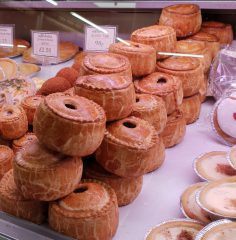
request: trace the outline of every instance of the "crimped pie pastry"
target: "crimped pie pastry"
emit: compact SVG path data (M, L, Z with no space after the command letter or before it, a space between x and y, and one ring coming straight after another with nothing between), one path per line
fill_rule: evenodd
M201 31L190 37L190 39L191 39L199 41L202 41L206 43L206 45L212 54L212 58L213 60L219 51L220 49L220 43L218 37L212 34L210 34L206 32L201 32Z
M61 93L54 93L45 97L37 109L35 115L33 124L35 133L41 143L45 144L50 149L72 156L85 156L94 152L98 147L102 141L104 135L106 118L104 111L99 105L94 102L83 97L69 95Z
M214 181L222 179L228 177L232 176L236 176L236 170L233 169L227 159L227 152L223 151L211 151L213 152L208 152L202 155L197 158L196 159L194 163L196 173L200 176L199 177L205 180L210 181Z
M49 207L49 226L53 229L61 233L80 240L109 240L114 236L118 226L119 217L117 199L114 190L107 184L94 180L83 180L78 186L74 191L74 192L64 198L51 203Z
M84 170L83 175L84 173L85 178L93 179L97 179L99 181L104 182L109 185L113 188L116 194L118 203L118 206L122 206L127 205L134 201L136 199L140 192L142 188L143 180L143 176L134 177L130 178L126 178L120 177L107 171L103 168L96 162L94 157L93 156L88 159L84 161Z
M25 111L28 120L28 124L33 124L33 120L34 118L35 112L37 108L41 102L43 98L44 97L40 95L36 95L34 96L30 96L26 97L22 100L21 105Z
M182 104L183 94L182 84L180 80L168 74L157 72L156 72L147 76L140 80L136 80L134 81L135 89L137 93L142 93L155 95L160 97L164 100L167 112L167 114L171 114L173 112Z
M186 121L186 124L190 124L194 122L199 118L201 107L200 94L195 94L195 95L188 97L183 98L183 102L180 108L182 110L184 117Z
M191 96L199 92L200 87L204 77L202 66L199 60L195 58L187 57L176 57L174 56L157 63L157 71L172 75L176 77L180 80L182 81L182 85L183 89L184 97Z
M200 182L202 183L197 183L190 186L185 190L181 196L181 200L180 198L181 203L181 207L185 215L190 218L201 222L205 224L206 224L212 221L211 220L208 215L204 210L199 207L196 201L196 195L197 191L203 187L206 183Z
M67 89L69 90L64 91L64 94L67 94L71 96L77 95L75 93L75 88L73 87L71 88Z
M207 46L205 42L201 41L194 40L190 39L186 39L186 40L177 41L176 48L176 52L180 53L193 54L203 55L203 58L199 58L203 66L204 72L204 73L208 72L211 64L212 59L212 55L211 52Z
M85 57L85 56L95 54L97 53L90 52L86 52L82 51L78 53L74 58L74 64L72 65L72 69L73 68L79 72L80 70L81 65Z
M114 74L112 75L91 75L83 76L78 78L75 84L75 94L92 100L101 106L105 110L107 121L118 120L127 117L131 113L133 104L135 103L135 92L133 83L130 79L125 76Z
M166 109L165 104L161 97L156 96L149 94L136 94L136 101L132 109L131 116L134 116L143 119L147 121L152 125L154 126L158 134L162 132L164 129L166 125L167 121L167 113Z
M205 226L199 222L191 220L185 219L174 219L176 220L171 220L163 223L153 228L147 235L145 239L146 240L194 240L197 233Z
M163 152L164 150L161 145L161 140L158 136L154 127L147 122L141 119L134 117L130 117L112 123L108 125L105 134L105 136L102 143L96 152L96 160L108 171L122 177L135 177L140 176L149 171L154 161L155 163L162 162Z
M18 68L19 74L24 75L22 76L30 77L34 75L42 69L37 65L29 63L20 63L19 65L18 63Z
M81 64L80 71L79 69L79 74L82 76L86 75L101 74L118 74L124 76L125 76L130 80L132 80L132 75L131 66L129 61L128 58L122 55L113 53L98 53L96 54L89 54L85 56Z
M221 22L211 21L206 21L208 22L203 22L201 27L201 31L209 33L215 35L219 40L222 45L227 44L231 44L233 40L233 32L232 27L230 24L226 24Z
M27 144L30 143L36 139L37 139L37 138L34 133L27 132L24 136L20 138L13 141L12 145L12 149L14 152L15 153L21 149Z
M18 190L14 181L13 174L13 170L9 170L0 181L0 209L5 212L17 217L33 222L37 224L41 224L46 220L47 212L47 205L49 205L45 202L25 199L20 193Z
M14 154L10 147L4 145L0 145L0 180L3 177L5 173L9 171L12 167L12 163L14 156Z
M202 21L201 12L201 11L198 5L192 4L175 4L177 5L173 5L163 8L161 14L159 21L159 24L162 25L173 27L175 29L177 37L185 37L190 36L194 34L200 30Z
M157 59L162 59L167 57L164 55L159 55L158 52L173 52L175 51L176 39L176 35L175 30L171 27L167 26L153 25L154 26L150 26L135 30L131 35L131 41L148 45L152 46L156 51L157 53Z
M0 58L0 81L6 79L11 79L16 77L18 69L17 63L14 60L6 58ZM4 73L4 76L1 71L1 69Z
M28 128L28 124L27 117L23 108L19 106L9 105L3 105L3 106L0 110L0 130L2 137L11 140L16 139L21 137L27 132Z
M37 139L26 145L21 150L16 153L16 157L13 161L13 167L14 179L17 187L23 196L27 199L31 199L45 201L51 201L65 196L71 193L77 186L81 178L82 174L82 170L83 166L81 158L77 157L69 157L49 150L39 143Z
M149 74L155 71L156 59L156 50L151 46L143 44L130 41L125 41L129 44L122 43L122 42L111 44L109 48L109 52L120 54L125 56L129 59L131 66L133 76L138 77L144 76Z
M183 114L181 110L177 110L167 117L167 124L164 130L160 135L162 137L165 147L168 148L173 146L181 142L184 137L186 130L186 122Z

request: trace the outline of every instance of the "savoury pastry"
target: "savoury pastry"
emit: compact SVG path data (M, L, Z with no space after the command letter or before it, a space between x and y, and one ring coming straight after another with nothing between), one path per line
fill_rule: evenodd
M201 103L203 103L206 99L207 98L208 86L209 85L208 82L208 74L204 74L204 80L201 82L199 91L199 95Z
M15 139L12 144L12 149L14 152L15 153L19 151L21 149L27 144L32 142L33 140L34 142L36 138L37 140L37 138L34 133L27 132L24 136L18 139Z
M18 68L19 74L24 76L27 77L31 77L40 71L42 69L37 65L29 63L20 63L19 65L18 63Z
M66 68L62 68L58 73L57 71L56 77L61 77L66 79L70 82L71 86L74 86L75 81L76 81L79 76L79 75L78 71L71 67L64 67Z
M11 79L16 77L18 72L18 68L17 63L13 60L6 58L0 58L0 81L2 80ZM1 72L2 70L3 72L3 73Z
M9 171L12 167L12 163L14 156L14 154L10 147L4 145L0 145L0 180L3 177L5 173Z
M94 152L101 143L104 136L106 119L104 111L99 105L94 102L83 97L69 95L61 93L55 93L45 97L37 109L35 114L33 126L34 126L34 131L40 142L46 145L50 149L72 156L85 156Z
M131 113L133 104L135 103L135 92L133 83L130 79L125 76L117 75L93 75L83 76L78 79L75 84L75 94L92 100L101 106L105 110L106 116L107 121L111 121L121 119L127 117Z

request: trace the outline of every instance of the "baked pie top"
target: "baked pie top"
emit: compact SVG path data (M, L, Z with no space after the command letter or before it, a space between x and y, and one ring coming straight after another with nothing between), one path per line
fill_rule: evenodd
M191 39L199 41L214 42L219 42L219 41L218 37L212 34L211 34L204 32L199 32L195 34L196 35L191 36Z
M221 22L211 21L207 21L202 23L202 27L217 28L223 28L227 25Z
M34 109L38 107L41 102L43 98L44 97L40 95L37 95L33 96L28 96L23 99L21 103L24 107L32 108Z
M1 72L2 69L3 71L6 79L10 79L16 77L18 69L17 63L13 60L5 58L0 58L0 80L4 80L2 79L4 78Z
M162 68L174 71L186 71L193 70L199 67L200 66L200 62L198 59L189 57L179 57L173 56L169 58L168 58L163 61L161 61L157 62L157 65Z
M3 106L0 111L0 122L6 122L19 120L21 115L23 111L23 110L20 106L8 105L3 105Z
M199 6L195 4L175 4L177 5L173 5L163 8L167 11L171 13L173 13L183 15L189 15L194 14L199 12L200 10Z
M60 93L56 93L46 96L42 102L49 109L55 114L63 118L64 118L77 122L89 123L101 121L105 121L105 115L104 111L99 105L94 102L83 97L77 96L71 96L66 94Z
M176 52L185 53L199 53L205 50L206 46L205 42L201 41L194 40L188 39L187 40L183 40L177 41L176 48Z
M27 133L22 137L13 141L13 145L16 147L21 147L25 145L26 143L34 141L36 139L37 139L36 135L33 133Z
M4 145L0 145L0 163L7 160L12 159L13 155L14 155L13 152L9 147Z

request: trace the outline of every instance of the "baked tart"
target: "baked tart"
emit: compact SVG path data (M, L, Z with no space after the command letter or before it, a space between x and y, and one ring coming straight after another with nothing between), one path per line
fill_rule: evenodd
M16 77L18 72L18 68L17 64L14 60L6 58L0 58L0 81L2 80L15 78ZM3 73L1 72L2 70L3 72Z
M81 178L82 174L82 170L83 166L82 161L79 157L69 157L49 150L39 143L37 139L28 144L27 144L17 153L15 158L13 161L13 167L14 179L17 187L23 196L27 199L31 199L45 201L51 201L65 196L71 193L77 186Z
M131 116L134 116L145 120L155 127L156 130L158 134L162 132L164 129L166 125L167 121L167 113L166 109L165 104L161 97L156 96L149 94L136 94L136 101L132 109Z
M24 136L18 139L15 139L12 144L12 149L14 152L15 153L17 152L25 146L26 144L31 143L31 142L36 140L37 138L34 133L27 132Z
M226 24L221 22L211 21L206 21L208 22L203 22L201 27L201 31L206 32L210 34L212 34L216 36L219 40L222 45L229 44L231 44L233 40L233 32L232 27L230 24Z
M3 105L3 106L0 110L0 131L3 138L11 140L16 139L21 137L27 132L28 128L28 123L26 114L22 107L18 106L10 105Z
M183 102L180 108L182 111L187 125L195 122L199 118L201 107L200 95L199 94L195 94L195 95L188 97L183 98Z
M131 66L133 76L138 77L144 76L149 74L155 71L156 59L156 50L151 46L143 44L130 41L125 41L129 44L122 43L122 42L111 44L109 48L109 52L120 54L125 56L129 59Z
M183 93L185 98L186 97L191 96L199 92L200 87L204 77L203 71L201 63L198 59L189 57L178 57L174 56L159 62L157 62L157 71L171 75L176 77L180 80L182 81Z
M13 170L9 170L0 181L0 209L5 212L12 215L32 222L37 224L41 224L46 221L48 207L46 202L39 201L33 200L25 199L18 190L16 185L14 181L13 172Z
M117 200L114 190L107 184L94 180L83 180L74 191L74 192L63 198L54 202L50 203L49 210L49 225L52 229L76 239L85 240L105 240L112 239L117 229L119 218Z
M173 5L163 8L161 14L159 21L159 24L172 27L176 32L176 36L179 37L185 37L190 36L196 33L200 30L202 22L201 11L198 5L192 4L175 4L177 5Z
M168 116L166 126L164 130L160 135L162 137L165 147L167 148L171 147L180 143L184 137L186 132L186 122L182 111L181 110L177 110Z
M160 97L164 100L167 112L167 114L170 114L176 110L182 104L183 94L182 84L180 80L168 74L157 72L156 72L147 76L140 80L135 80L134 83L135 89L137 93L152 94Z
M152 46L155 50L156 50L157 54L157 59L162 59L167 57L166 55L162 55L158 54L158 52L173 52L175 51L176 39L176 34L175 30L171 27L167 26L153 25L154 26L150 26L135 30L131 35L131 41L148 45Z
M199 207L196 201L196 193L207 183L197 183L190 186L185 190L181 196L180 203L181 201L181 209L186 217L199 221L205 224L206 224L212 221L211 220L208 215L204 210Z
M0 180L4 175L5 173L9 171L12 167L12 163L14 156L14 154L11 148L7 146L3 145L0 145Z
M224 178L232 176L236 176L236 170L234 170L228 161L227 156L227 152L223 151L211 151L213 152L208 152L202 155L195 159L194 164L194 169L198 176L202 179L206 181L213 181L220 180Z
M41 102L43 98L43 96L37 95L33 96L29 96L25 98L22 100L21 105L25 112L27 116L28 122L28 124L33 124L34 115L37 108Z
M96 162L94 157L91 157L85 161L84 162L84 170L83 175L84 173L85 178L92 179L96 179L99 181L104 182L109 185L113 188L116 194L118 203L118 206L122 206L127 205L134 201L136 199L140 192L142 188L143 180L143 176L128 178L126 178L120 177L107 171Z
M37 65L29 63L20 63L19 65L18 63L18 68L19 74L24 76L27 77L31 77L35 75L42 69Z
M164 151L161 145L161 140L158 136L154 127L147 122L141 119L134 117L130 117L112 123L108 125L102 143L96 152L96 160L108 171L122 177L137 177L149 172L154 160L155 163L164 161L162 160L163 153L160 151Z
M40 142L46 145L50 149L72 156L86 156L93 153L101 143L104 136L106 119L104 111L99 105L94 102L83 97L66 95L62 93L55 93L45 97L37 109L35 115L33 125L35 133Z
M120 75L125 76L130 80L132 80L132 75L131 66L129 61L128 58L122 55L113 53L99 53L95 54L89 54L85 56L81 64L81 66L79 72L80 76L88 75L101 74L116 74Z
M105 110L107 122L108 121L118 120L127 117L131 113L133 104L135 103L135 92L133 83L130 79L125 76L114 74L112 75L91 75L83 76L78 78L75 84L75 94L92 100L101 106Z

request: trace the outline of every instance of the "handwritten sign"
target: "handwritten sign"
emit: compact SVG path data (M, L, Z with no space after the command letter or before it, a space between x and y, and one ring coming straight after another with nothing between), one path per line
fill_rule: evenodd
M99 28L105 30L103 31L102 31L97 28L86 26L85 29L85 51L99 51L97 52L107 51L109 47L110 44L115 43L117 30L116 26L99 26Z
M0 25L0 47L13 47L14 31L14 25Z
M45 31L33 31L31 32L32 36L32 51L33 55L39 56L52 57L58 57L59 33L60 32L56 32L50 31L51 32Z

